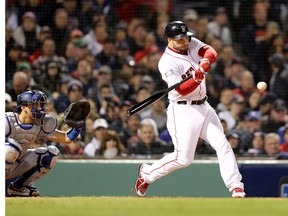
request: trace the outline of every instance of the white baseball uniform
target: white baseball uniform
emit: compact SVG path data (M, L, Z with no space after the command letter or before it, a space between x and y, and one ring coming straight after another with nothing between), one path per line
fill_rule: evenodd
M191 105L191 101L197 101L206 98L206 87L205 78L194 91L184 96L178 93L175 89L169 92L169 105L167 111L167 127L172 138L175 150L152 165L144 164L140 172L146 183L151 183L177 169L186 167L191 164L194 158L196 148L199 137L210 143L210 144L216 151L220 167L220 172L223 180L227 188L231 191L235 188L240 188L244 189L244 185L241 181L242 177L239 171L233 151L225 136L221 123L216 113L207 101L198 105ZM187 55L178 53L167 47L159 62L159 68L163 80L170 86L180 81L190 74L194 75L194 71L199 68L199 62L201 58L198 54L199 49L206 45L197 39L192 37L189 46Z

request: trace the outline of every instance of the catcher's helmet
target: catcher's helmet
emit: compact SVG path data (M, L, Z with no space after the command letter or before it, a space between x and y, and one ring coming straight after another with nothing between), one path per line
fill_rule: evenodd
M16 112L21 112L21 106L26 105L39 103L37 104L38 106L36 107L32 107L31 110L33 117L39 119L43 119L46 114L45 111L46 109L47 97L43 92L39 91L31 90L33 91L26 91L22 93L17 96L17 101ZM40 105L40 109L38 108Z
M166 37L171 38L177 38L190 37L194 34L190 32L189 33L187 25L181 21L172 21L167 25L165 29L165 33Z

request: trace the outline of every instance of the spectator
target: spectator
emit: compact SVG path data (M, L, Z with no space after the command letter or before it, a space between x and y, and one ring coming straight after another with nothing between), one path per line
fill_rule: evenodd
M269 21L267 24L266 29L266 33L265 35L267 43L269 47L269 54L278 53L280 53L281 54L284 43L284 40L280 41L283 42L279 44L280 40L279 42L277 39L281 34L281 30L280 27L278 23L274 21Z
M83 87L83 94L84 96L88 96L89 91L94 87L96 83L96 79L92 76L92 70L91 66L87 60L88 59L82 58L77 61L77 66L76 71L72 72L71 75L74 79L77 79L82 83Z
M235 95L231 100L230 102L229 109L228 111L222 111L218 113L220 119L224 119L227 123L228 129L231 130L237 126L242 119L242 116L244 108L244 101L243 97L239 95Z
M73 42L69 42L67 45L66 49L66 53L69 63L69 72L72 73L73 73L74 70L77 70L77 63L80 59L84 59L90 54L88 50L88 43L82 38L76 38ZM93 67L92 64L91 67Z
M141 117L137 114L135 114L126 119L126 123L123 127L120 133L119 132L121 142L127 150L128 143L128 140L132 137L137 137L138 135L137 133L138 129L140 126Z
M55 92L60 92L62 75L63 75L60 70L57 63L53 61L47 64L47 70L45 73L41 74L40 83L41 86L46 90L48 97L54 93Z
M277 97L282 99L283 100L287 103L288 103L288 67L285 66L285 62L284 57L280 54L273 54L273 55L269 57L269 62L271 67L272 75L270 79L270 92L274 92Z
M241 30L241 42L242 50L248 61L248 65L249 69L253 72L255 81L257 83L260 81L267 81L265 75L267 74L267 70L268 66L266 61L263 61L263 59L267 59L268 55L269 49L267 45L265 36L266 32L266 28L268 20L267 17L267 7L262 2L256 2L253 7L253 23L248 24L245 28Z
M272 110L274 101L277 99L276 95L274 93L268 92L268 93L262 96L261 97L259 103L259 111L261 112L262 118L265 121L267 121L269 117L271 110Z
M12 97L7 93L5 91L5 112L11 112L15 109L17 104L16 101L12 101Z
M144 75L143 77L142 75L140 82L140 86L145 88L147 89L149 93L153 94L154 91L155 93L155 85L154 81L155 82L151 76L149 75Z
M216 112L218 113L224 111L228 111L229 109L231 100L233 96L233 93L231 89L226 89L228 88L224 89L223 89L220 94L220 100L218 104L217 103Z
M246 65L242 58L238 56L235 56L231 61L229 65L224 68L224 73L226 81L226 87L232 89L238 88L240 87L241 79L243 75L243 73L246 69Z
M17 95L23 92L29 88L29 80L27 74L21 71L16 71L13 76L12 82L6 84L6 89L7 93L11 96L13 101L17 101Z
M84 147L85 145L83 141L81 139L81 135L80 135L69 145L65 145L63 150L62 151L60 150L63 155L68 156L82 156L84 151Z
M100 88L97 95L96 102L97 107L99 107L99 114L102 116L106 116L108 111L108 107L111 106L118 105L119 103L120 102L118 97L114 94L114 90L112 86L108 84L103 84Z
M100 14L104 21L105 20L107 23L108 28L109 26L109 32L112 32L112 30L115 26L115 21L119 20L119 19L116 13L115 7L115 3L114 1L110 1L96 0L97 1L93 1L93 12L96 13ZM92 22L95 21L92 17ZM120 3L123 4L123 2Z
M29 61L32 65L33 63L37 58L43 54L42 45L45 39L47 38L51 38L52 36L51 28L48 26L44 26L40 28L42 29L41 30L37 38L38 42L37 48L35 50L29 57Z
M238 134L234 132L231 132L227 134L226 137L232 148L235 155L236 156L241 156L243 154L242 150L240 146L239 140L239 136Z
M257 90L257 89L254 83L254 79L253 74L252 72L248 70L244 70L241 74L241 76L239 80L239 87L235 89L233 89L233 94L237 94L241 95L244 99L246 107L248 104L248 98L253 91Z
M108 37L104 39L102 43L103 44L103 48L100 52L100 53L96 55L96 57L102 66L103 65L107 65L111 67L115 64L116 50L115 44L115 40L113 38L109 37Z
M280 143L284 143L284 133L283 133L286 128L287 126L288 128L288 123L286 124L285 125L280 127L279 129L278 127L277 133L280 137Z
M198 12L196 10L192 9L186 9L184 12L183 21L187 26L190 33L191 31L194 35L196 33L197 23L198 17L199 19Z
M68 24L69 30L77 28L79 28L80 24L80 19L79 21L80 13L78 2L77 0L63 0L62 2L62 6L65 11L67 12L68 16Z
M134 93L135 95L135 87L136 83L134 83L135 79L135 76L137 68L135 67L135 63L134 59L130 54L123 59L123 62L121 68L118 72L113 74L113 78L112 82L115 89L116 91L116 88L118 93L120 89L124 90L121 95L123 100L131 100L131 96L132 98ZM137 81L139 77L139 76L136 77ZM141 69L140 68L140 73L142 73ZM138 75L140 74L137 71Z
M158 48L156 44L156 38L154 32L148 32L145 36L144 38L143 49L142 49L138 51L134 54L134 58L137 65L145 65L147 62L147 58L145 58L148 54L154 52L158 52Z
M219 56L217 60L212 69L213 73L215 73L221 76L224 76L224 69L230 65L231 65L233 59L234 60L235 60L236 54L234 49L232 45L223 45L218 53L219 53L218 56Z
M18 62L19 62L22 51L22 47L19 45L15 43L12 44L7 46L6 49L6 54L5 65L6 67L5 72L6 70L5 77L5 81L6 83L12 80L13 75L16 70Z
M172 16L172 8L173 10L172 1L170 0L158 0L154 1L154 5L152 5L153 9L153 10L151 14L151 17L149 21L150 30L154 32L159 21L164 19L168 22L167 23L174 19Z
M162 98L155 102L151 105L151 109L149 109L145 112L142 112L141 115L142 119L149 118L153 119L156 122L157 128L160 133L164 130L166 129L167 116L166 111L166 102L165 104L166 99L164 98Z
M231 30L229 26L229 21L227 13L225 7L221 7L217 8L215 13L214 20L210 22L209 22L207 27L209 31L210 32L216 37L220 38L223 42L223 44L227 45L231 45L232 43L232 34Z
M288 127L287 124L284 128L283 132L283 136L284 140L282 144L281 142L279 148L280 152L284 152L288 153Z
M250 147L251 149L252 138L253 140L253 134L261 131L261 113L258 111L249 111L246 115L243 121L239 124L237 129L235 131L240 137L239 142L240 140L240 145L242 153L247 151Z
M103 65L98 68L99 69L94 70L93 74L97 81L97 82L93 89L92 87L93 92L89 94L90 98L92 95L97 95L97 94L102 86L105 85L111 85L113 76L111 67L110 67L107 65Z
M122 65L125 61L125 58L130 55L129 54L130 51L128 43L126 41L122 41L120 42L116 42L115 45L116 50L115 55L115 59L112 66L111 64L111 66L113 70L117 71L121 70L122 66Z
M41 75L46 73L47 71L47 67L48 63L52 61L57 62L59 69L61 73L68 73L67 63L65 58L58 55L55 52L56 47L55 42L52 38L47 38L43 40L42 48L43 54L36 59L33 63L32 66L33 72L33 76L36 82L40 82L39 77L40 79Z
M127 43L128 38L127 29L127 24L125 22L121 21L120 22L119 21L115 27L115 41L116 45L118 43L120 44L125 43L123 44Z
M101 142L101 146L99 150L99 155L104 157L106 159L111 159L116 158L122 156L125 151L125 149L123 145L121 144L120 139L117 133L114 132L116 131L106 131L108 132L104 134L102 139Z
M93 0L85 0L80 2L79 20L79 29L83 30L83 32L87 33L89 31L93 15Z
M214 37L212 33L208 31L208 27L209 20L208 18L203 16L204 17L199 17L197 21L197 26L195 36L198 39L204 42L209 44L212 38Z
M140 127L138 131L138 137L133 137L128 140L127 154L133 157L150 157L154 155L163 155L164 153L169 151L169 149L167 149L167 145L162 142L159 138L156 133L157 128L155 128L151 122L152 122L156 123L151 119L150 118L147 122L147 119L142 119Z
M110 127L110 128L118 133L120 133L127 125L127 111L132 105L133 104L129 101L121 101L119 105L118 115L117 116L115 120L111 122Z
M259 111L260 107L259 109L259 105L261 98L261 92L257 89L253 91L252 91L248 97L247 102L246 111L244 112L255 111Z
M255 132L253 135L251 146L251 148L249 148L245 154L245 156L254 157L259 157L263 156L265 152L264 147L264 139L265 135L261 132Z
M95 56L102 52L103 48L103 44L104 40L108 37L107 29L107 25L106 23L101 21L94 24L93 28L84 36L84 40L88 43L88 50Z
M57 44L55 51L56 54L60 56L64 56L65 54L65 49L69 39L69 35L70 31L69 26L69 19L68 14L66 10L62 8L58 8L60 9L57 9L54 15L54 22L52 28L52 35L55 42L55 44Z
M22 61L24 62L19 62L19 64L17 66L17 70L20 71L21 71L27 74L29 85L30 86L32 87L37 85L35 79L33 77L31 65L30 66L29 62L28 62Z
M87 144L84 149L84 154L90 157L93 157L97 155L99 150L101 146L101 140L103 139L104 135L107 131L108 127L108 124L106 120L102 118L98 119L96 119L93 124L94 135L90 143Z
M83 139L86 144L91 142L92 139L94 134L93 124L96 119L93 118L95 117L89 115L85 120L85 130L83 134Z
M65 110L70 104L71 103L80 99L84 97L83 94L83 87L82 83L78 80L73 79L69 81L67 85L67 95L63 90L54 102L55 103L55 107L57 111L57 113L61 113L65 111Z
M280 139L279 135L276 133L272 132L265 135L264 144L265 156L271 157L275 158L280 151L279 152L279 148L280 142L279 144Z
M144 22L141 22L135 25L132 31L132 33L129 38L128 41L130 49L130 53L133 57L134 56L136 52L142 50L144 47L144 43L146 35L148 32L147 28Z
M156 44L159 49L160 52L164 52L167 44L166 40L165 31L165 27L167 26L168 22L169 21L164 20L163 21L159 21L157 24L155 32L156 40Z
M261 130L266 133L277 132L277 131L280 127L285 125L285 123L288 123L287 118L287 108L285 103L286 102L281 99L274 100L273 107L269 116L268 117L262 124Z
M36 21L36 17L34 13L30 11L27 12L22 15L22 25L17 27L13 33L13 37L16 43L24 48L24 50L28 52L29 55L33 53L36 49L38 46L38 41L37 39L40 32L41 28L37 23Z
M158 48L154 50L153 49L147 54L144 66L146 71L147 71L147 75L149 75L153 80L154 87L153 91L159 91L164 89L167 85L163 80L160 74L158 67L158 63L160 59L162 54L158 51Z

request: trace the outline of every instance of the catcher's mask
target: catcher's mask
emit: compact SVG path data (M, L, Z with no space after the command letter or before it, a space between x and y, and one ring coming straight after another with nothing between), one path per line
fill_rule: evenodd
M24 106L32 105L31 112L34 119L44 119L44 118L46 114L46 109L47 97L43 92L34 90L32 91L26 91L22 93L17 96L17 105L15 109L16 112L20 113L22 110L21 111L21 106L26 105Z

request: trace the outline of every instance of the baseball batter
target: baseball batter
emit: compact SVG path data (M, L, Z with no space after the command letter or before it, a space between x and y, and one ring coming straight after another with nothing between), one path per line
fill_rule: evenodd
M240 198L245 197L244 186L241 181L242 177L239 171L233 151L224 134L222 126L216 113L207 101L205 79L205 75L210 69L210 65L216 61L217 55L216 51L210 46L193 37L184 23L180 21L173 21L168 24L165 29L165 33L168 41L168 45L158 65L163 80L165 80L169 87L192 74L192 78L182 84L177 88L169 92L169 105L167 111L167 127L172 138L174 146L174 152L167 155L152 165L142 164L139 168L138 178L135 185L135 189L138 196L145 196L149 184L177 169L183 168L189 166L193 161L196 148L199 137L210 143L215 150L219 161L221 176L226 186L232 194L232 197L236 197Z
M59 150L54 146L42 147L34 149L30 149L31 142L40 140L44 141L48 139L57 142L68 144L78 137L81 130L80 128L74 128L67 132L60 131L56 129L58 124L57 120L54 116L46 115L45 108L46 110L47 97L42 91L25 91L17 96L17 106L14 112L5 112L5 174L7 179L18 178L9 185L7 193L11 196L39 196L40 192L36 188L32 186L33 183L47 174L55 164L58 158Z

